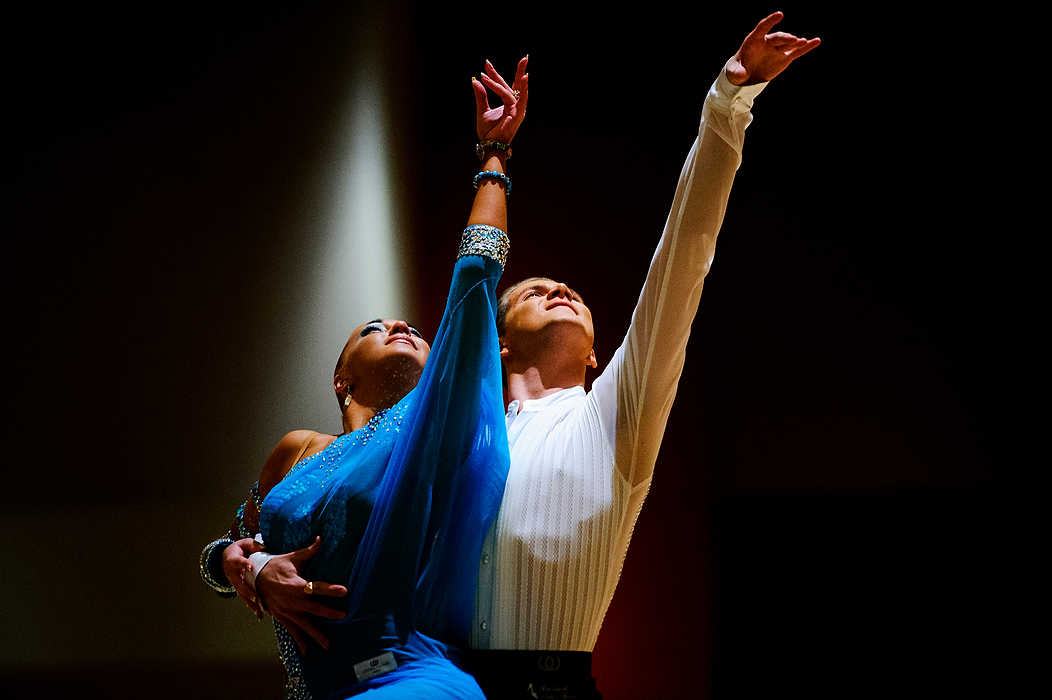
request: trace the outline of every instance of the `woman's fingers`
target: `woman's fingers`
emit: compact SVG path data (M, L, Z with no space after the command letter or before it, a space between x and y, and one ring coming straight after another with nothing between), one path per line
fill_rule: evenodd
M518 97L519 114L524 116L526 107L528 100L528 72L522 76L519 98Z
M485 72L488 76L508 90L512 89L505 80L495 68L489 60L486 60L485 65Z
M480 116L490 109L488 102L488 98L485 86L477 79L472 75L472 87L476 102L477 110L477 114Z
M521 89L520 85L525 74L528 63L528 55L519 60L516 70L516 74L513 83L516 89L522 90Z
M512 91L507 87L499 83L487 75L483 74L479 77L482 83L497 94L505 105L509 105L514 104L515 100Z
M262 620L263 613L257 602L251 602L243 598L241 598L242 601L246 606L258 619Z

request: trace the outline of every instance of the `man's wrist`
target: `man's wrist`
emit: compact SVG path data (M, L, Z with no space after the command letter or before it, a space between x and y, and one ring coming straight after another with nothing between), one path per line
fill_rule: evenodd
M272 558L278 555L271 554L264 552L255 552L248 557L251 566L246 575L246 581L254 590L256 579Z

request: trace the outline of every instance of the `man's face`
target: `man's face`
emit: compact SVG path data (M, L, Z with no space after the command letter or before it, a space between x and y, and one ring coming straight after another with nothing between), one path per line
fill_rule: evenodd
M563 283L545 278L527 280L513 289L505 318L504 339L508 345L515 346L528 336L539 332L558 333L560 343L565 342L576 351L579 345L590 351L594 338L593 322L590 310L574 290Z

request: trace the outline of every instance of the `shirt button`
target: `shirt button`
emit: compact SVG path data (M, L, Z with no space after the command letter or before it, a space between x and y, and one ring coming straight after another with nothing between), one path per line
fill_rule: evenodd
M484 631L488 630L488 626L487 621L483 620L480 623L480 628Z
M482 562L484 565L488 565L490 560L490 558L489 554L484 554L482 558Z

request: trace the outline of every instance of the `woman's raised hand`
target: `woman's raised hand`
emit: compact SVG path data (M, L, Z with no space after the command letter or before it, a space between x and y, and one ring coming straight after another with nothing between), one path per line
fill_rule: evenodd
M751 85L771 80L785 69L791 62L815 48L822 42L819 38L806 39L784 32L767 33L784 17L783 12L775 12L762 20L745 39L737 52L727 63L725 67L727 78L734 85Z
M519 61L513 83L509 85L487 59L484 71L479 78L471 78L476 100L477 112L476 121L479 141L491 140L510 144L525 116L528 97L528 75L526 71L528 60L527 55ZM502 103L494 108L490 108L486 88L492 90Z

